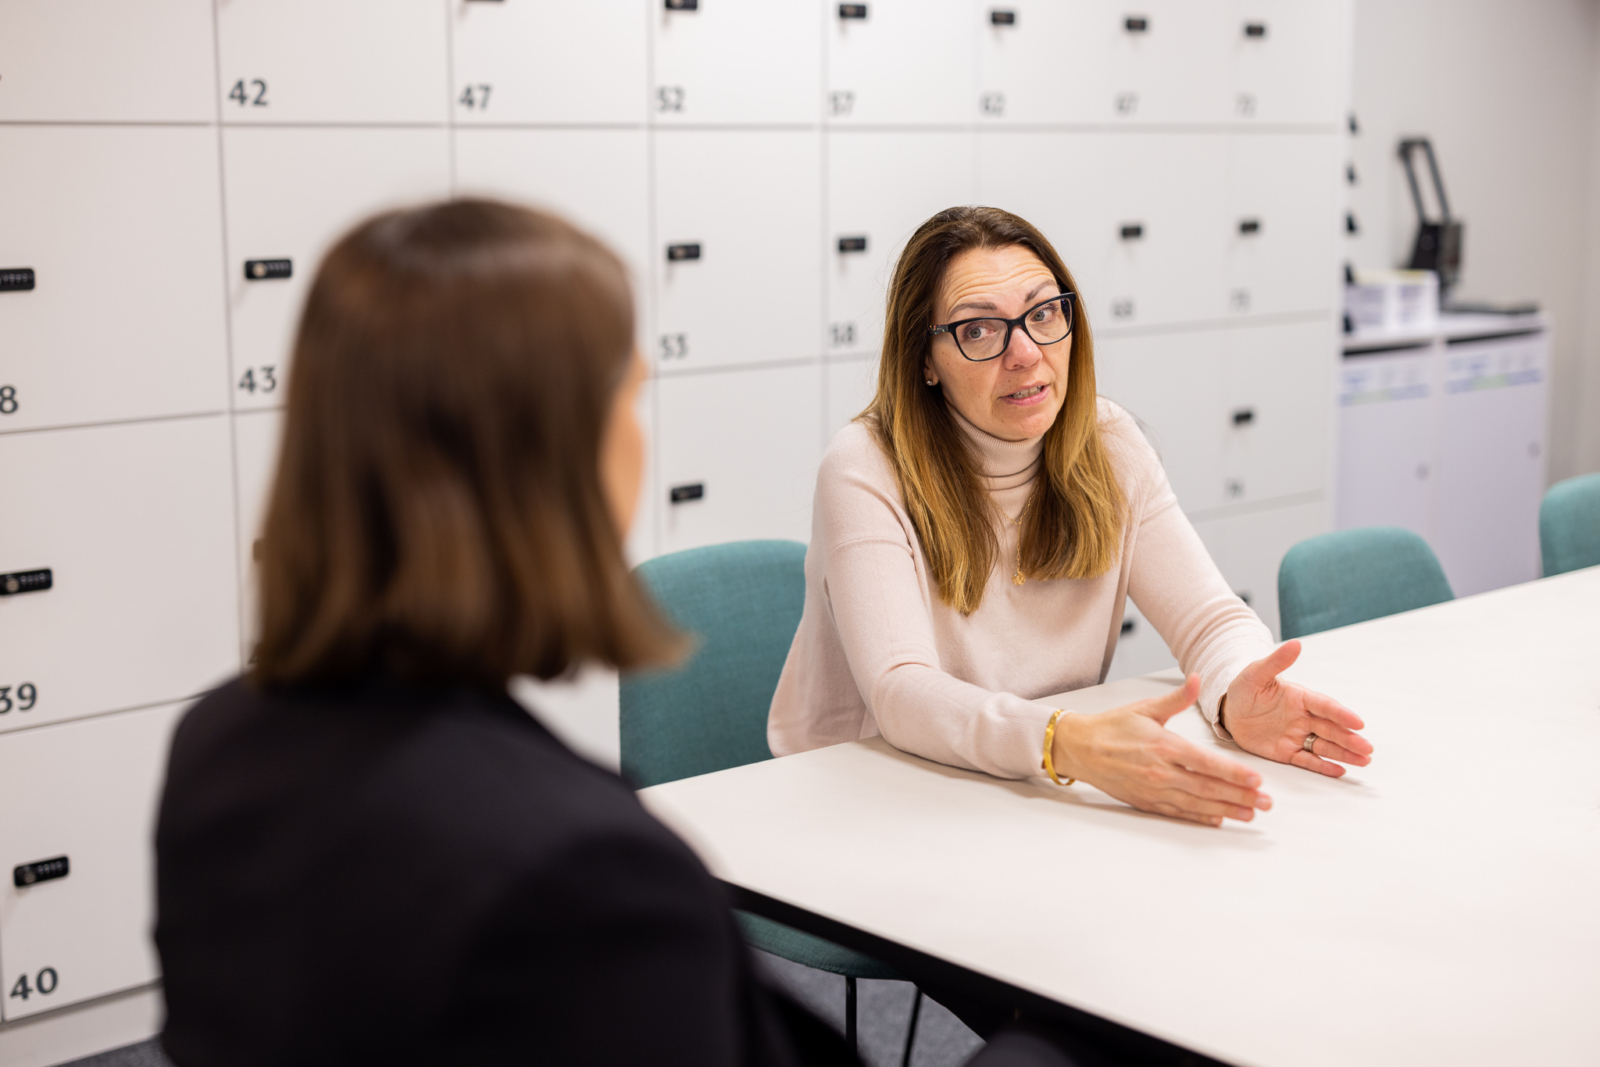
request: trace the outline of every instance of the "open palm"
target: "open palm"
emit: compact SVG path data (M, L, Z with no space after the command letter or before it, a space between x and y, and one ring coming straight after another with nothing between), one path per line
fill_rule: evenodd
M1334 777L1342 776L1347 768L1339 764L1369 765L1373 746L1357 732L1365 727L1360 717L1330 697L1278 677L1300 656L1301 642L1292 639L1239 673L1229 687L1223 709L1223 724L1242 748L1257 755ZM1307 737L1315 737L1307 749Z

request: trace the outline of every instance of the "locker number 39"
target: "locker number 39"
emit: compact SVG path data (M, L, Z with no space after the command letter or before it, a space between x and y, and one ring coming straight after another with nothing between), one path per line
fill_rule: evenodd
M25 973L19 976L8 996L26 1001L35 993L48 996L54 992L58 985L58 976L54 967L44 967L30 980L30 976Z

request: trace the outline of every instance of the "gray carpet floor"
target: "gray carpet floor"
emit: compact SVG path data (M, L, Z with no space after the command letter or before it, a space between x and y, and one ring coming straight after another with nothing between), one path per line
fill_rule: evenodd
M893 981L861 980L858 984L858 1041L862 1059L871 1067L899 1067L914 993L911 984ZM937 1003L923 999L912 1061L915 1067L954 1067L964 1062L982 1045L981 1039ZM756 953L774 982L842 1032L844 1027L845 979L760 952ZM64 1067L171 1067L154 1039L72 1062Z

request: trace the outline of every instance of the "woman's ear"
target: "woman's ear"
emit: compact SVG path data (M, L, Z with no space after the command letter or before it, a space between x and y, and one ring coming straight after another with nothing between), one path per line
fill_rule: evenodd
M936 386L938 383L937 377L933 369L931 358L925 358L924 363L924 374L925 384L930 387Z

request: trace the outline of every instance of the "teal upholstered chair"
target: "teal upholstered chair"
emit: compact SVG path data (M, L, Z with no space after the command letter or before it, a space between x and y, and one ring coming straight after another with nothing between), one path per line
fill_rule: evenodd
M1327 533L1296 544L1281 560L1278 578L1279 606L1283 639L1294 638L1451 600L1454 594L1434 553L1419 535L1398 527L1366 527Z
M1544 496L1540 510L1540 537L1543 575L1546 577L1600 564L1600 473L1593 473L1564 480L1551 487Z
M637 573L674 624L694 637L696 646L689 660L677 670L632 673L622 678L620 698L621 761L623 770L640 788L772 758L766 739L769 706L801 616L805 596L804 545L788 541L749 541L703 547L656 558L639 566ZM854 1047L856 1026L855 995L857 978L904 979L898 972L870 957L761 917L739 911L738 918L747 940L758 948L792 961L846 977L846 1037ZM904 1049L908 1063L921 997L918 992Z

